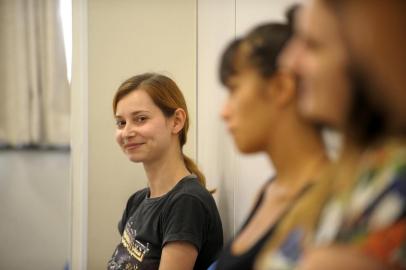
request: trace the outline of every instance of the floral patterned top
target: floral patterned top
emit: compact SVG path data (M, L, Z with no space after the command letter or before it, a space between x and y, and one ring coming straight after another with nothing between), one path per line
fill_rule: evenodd
M397 269L406 269L406 148L406 144L390 142L381 147L369 150L364 153L356 176L349 187L338 193L333 183L338 183L339 179L335 179L338 167L329 171L308 195L301 203L300 207L293 212L293 220L287 232L278 245L266 247L258 258L255 269L264 270L294 270L306 247L320 247L332 244L343 244L358 248L361 252Z
M406 146L391 142L380 148L366 153L362 160L359 174L352 188L340 194L335 194L328 202L322 213L316 236L316 245L329 244L333 242L352 245L360 249L363 253L387 264L402 269L406 269L406 209L405 205L406 199Z

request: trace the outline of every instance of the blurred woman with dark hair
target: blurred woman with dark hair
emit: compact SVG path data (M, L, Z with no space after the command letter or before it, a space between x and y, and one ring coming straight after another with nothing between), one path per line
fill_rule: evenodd
M264 185L252 210L244 224L233 240L226 246L219 259L216 269L253 269L254 261L265 242L274 237L274 232L290 209L301 202L302 197L313 189L316 181L329 161L325 152L324 144L318 127L310 123L300 116L297 110L297 102L298 96L296 80L288 70L279 69L277 61L280 53L292 34L291 24L277 23L268 23L257 27L246 35L231 42L222 57L220 72L220 79L229 91L229 96L222 110L222 116L240 152L248 154L252 153L265 152L276 171L276 175Z

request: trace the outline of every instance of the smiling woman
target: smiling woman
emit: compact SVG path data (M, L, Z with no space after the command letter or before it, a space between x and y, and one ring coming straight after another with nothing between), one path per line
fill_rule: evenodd
M215 259L223 244L223 237L221 221L213 197L205 187L205 178L192 160L182 153L182 147L186 143L189 124L189 118L185 99L174 81L169 78L159 74L148 73L132 77L120 86L114 98L113 106L116 122L116 141L130 160L134 162L142 162L148 179L148 187L133 194L128 201L119 225L121 240L108 264L108 269L206 269Z

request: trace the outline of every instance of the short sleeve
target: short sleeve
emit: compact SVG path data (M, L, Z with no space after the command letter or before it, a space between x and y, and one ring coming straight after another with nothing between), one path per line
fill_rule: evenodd
M183 194L170 203L163 216L162 224L163 236L162 246L169 242L176 241L185 241L195 245L199 253L207 236L208 226L208 219L209 217L203 203L197 198L191 195Z

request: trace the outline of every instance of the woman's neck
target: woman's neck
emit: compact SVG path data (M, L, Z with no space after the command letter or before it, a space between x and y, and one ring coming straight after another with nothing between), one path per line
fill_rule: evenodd
M186 176L191 174L190 173L185 166L182 154L179 152L171 154L169 153L163 156L158 160L151 162L144 162L144 167L148 180L150 191L150 198L158 197L162 196L168 192L181 180Z
M347 189L352 186L356 176L362 155L367 148L361 145L357 144L352 138L344 133L343 138L343 144L342 149L339 156L336 167L337 167L335 177L337 179L335 188L340 189Z
M298 119L296 122L291 121L289 125L283 125L271 139L267 153L277 173L277 181L281 184L293 187L295 186L299 188L311 181L315 180L329 162L320 132L308 124Z
M314 182L318 180L320 175L322 174L329 164L329 160L326 154L322 151L316 151L318 150L310 152L303 152L299 154L293 155L288 159L279 159L274 162L277 175L276 179L278 184L288 188L294 193L302 188L308 184ZM284 157L288 158L289 154Z

